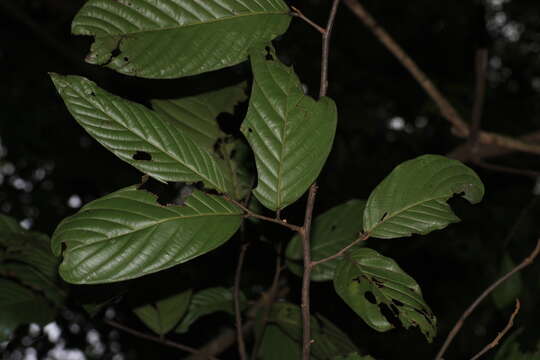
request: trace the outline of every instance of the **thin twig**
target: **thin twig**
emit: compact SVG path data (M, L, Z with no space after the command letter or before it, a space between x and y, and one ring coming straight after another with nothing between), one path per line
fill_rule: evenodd
M504 329L500 332L498 334L494 340L484 347L481 351L471 358L471 360L476 360L478 359L487 352L498 345L499 342L506 333L510 330L513 325L514 320L520 309L520 303L519 299L516 299L515 309L511 315L509 320L507 324Z
M456 323L448 335L443 345L434 360L441 360L442 357L454 338L460 330L464 323L464 322L482 301L495 289L501 284L513 275L532 263L540 251L540 238L537 242L536 246L529 256L528 256L519 264L506 274L497 280L492 284L469 306Z
M486 48L482 48L477 50L475 57L475 72L476 76L475 87L475 94L472 115L471 117L472 121L469 139L470 150L472 153L476 152L478 137L481 130L481 126L482 114L484 103L486 87L486 78L487 72L488 52Z
M450 122L454 128L454 135L461 137L468 137L470 134L470 130L467 124L458 112L429 78L397 43L375 20L364 8L358 0L343 0L349 8L373 33L377 38L400 62L405 67L424 90L432 99L436 103L444 118ZM481 131L478 137L478 142L486 145L488 144L523 152L536 154L540 154L540 145L527 143L523 141L506 136L489 132Z
M113 327L121 330L134 336L147 340L162 344L163 345L175 348L194 354L200 354L200 351L194 348L178 343L156 336L140 332L125 325L119 323L113 320L104 320L104 322ZM206 355L205 359L218 360L220 359L210 355Z
M241 360L247 360L247 356L245 344L243 334L242 316L240 306L240 285L243 266L246 252L249 246L249 242L244 242L241 246L239 256L235 273L234 288L233 292L234 294L235 322L237 336L238 352ZM242 229L242 234L244 229Z
M478 160L474 160L471 162L483 168L499 172L507 173L531 177L536 179L536 178L540 177L540 172L532 170L524 169L519 169L498 165L488 163L484 161Z
M224 199L234 204L243 210L245 214L244 217L251 217L270 222L276 223L285 227L289 228L290 230L298 232L301 231L301 227L293 224L289 224L285 219L281 219L273 218L257 214L253 212L243 204L231 198L226 195L222 195Z
M368 239L369 238L369 234L361 234L359 237L350 244L346 246L333 255L329 256L325 258L314 261L311 262L311 266L312 268L318 265L335 259L344 255L349 249L362 242Z
M322 40L321 70L320 89L319 98L326 96L327 91L328 87L328 64L330 45L331 34L333 29L334 22L337 10L339 4L339 0L334 0L332 6L327 24L325 33L323 33Z
M326 34L326 29L323 28L311 20L307 17L297 8L293 6L291 6L292 11L291 15L299 18L307 23L314 28L319 32L322 34Z

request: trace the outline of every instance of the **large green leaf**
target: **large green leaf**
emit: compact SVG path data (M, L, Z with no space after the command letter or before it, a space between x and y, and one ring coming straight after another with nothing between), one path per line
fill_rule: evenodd
M155 99L151 101L152 106L155 111L163 117L171 120L182 132L186 134L198 144L209 150L213 150L218 139L225 137L226 135L220 128L216 117L221 113L225 113L234 114L234 106L248 98L245 92L246 84L242 83L237 85L210 92L188 97L176 99Z
M316 261L333 255L357 239L363 227L361 219L366 201L354 199L335 207L318 216L313 222L311 238L311 250L312 260ZM302 276L303 272L303 266L300 262L303 255L301 238L299 235L295 235L290 242L286 250L287 264L290 270L298 276ZM325 281L334 279L335 266L337 266L338 258L318 265L313 268L311 278L314 281Z
M153 303L140 306L133 309L134 313L153 331L159 335L163 335L172 330L184 315L188 307L191 296L191 289L183 292L160 300Z
M242 218L242 211L221 197L206 194L197 190L188 198L183 206L163 206L158 203L156 196L135 186L130 186L89 203L76 214L65 219L61 222L53 235L52 242L53 251L57 254L63 253L63 261L60 267L60 273L66 281L74 283L102 283L126 280L162 270L190 260L214 249L228 240L239 228Z
M419 286L415 280L404 272L392 258L385 257L370 248L360 248L350 252L342 259L337 267L334 282L335 289L338 294L369 326L378 331L383 332L395 327L382 312L383 308L388 309L392 315L399 319L406 330L412 326L418 326L427 339L431 342L436 333L436 318L424 300Z
M315 180L322 168L332 147L337 121L337 112L334 102L326 96L316 101L305 94L300 81L291 67L287 67L279 61L272 47L256 47L251 51L250 56L254 77L254 81L247 116L240 128L254 151L258 175L258 184L254 192L257 199L269 209L276 210L283 208L297 200Z
M14 281L4 279L0 278L0 342L8 340L12 333L18 326L29 323L35 323L44 325L53 320L57 310L47 302L46 298L31 290L20 285Z
M86 61L93 64L104 65L126 75L150 78L174 78L206 72L234 65L246 60L248 49L255 44L268 41L285 32L290 22L289 9L282 0L259 0L255 1L233 0L118 0L89 0L74 18L72 26L73 34L94 36L95 40Z
M215 287L202 290L193 295L189 306L185 316L183 318L175 331L179 333L186 333L194 322L203 316L217 312L224 312L232 314L234 313L234 303L232 291L223 287ZM241 308L244 308L246 304L246 299L245 297L241 292L240 297Z
M409 236L413 234L426 234L434 230L442 229L451 223L459 222L459 218L453 213L446 201L455 194L460 194L471 203L478 203L482 199L484 192L484 186L475 172L458 161L437 155L425 155L405 162L398 166L374 189L369 198L364 213L364 229L371 237L382 238L393 238Z
M192 182L203 181L206 186L224 192L230 191L230 182L225 175L224 169L208 151L193 141L188 134L183 132L168 119L164 119L155 112L142 105L115 96L100 88L94 82L82 77L51 74L52 79L58 91L72 115L90 135L121 159L147 174L160 181L179 181Z
M314 341L312 347L312 353L314 358L320 360L332 359L337 356L347 354L358 350L346 334L338 328L331 322L331 321L319 315L311 317L310 323L311 327L311 336ZM289 303L282 302L273 304L268 318L268 322L277 324L285 333L298 343L302 342L302 323L301 310L299 306Z

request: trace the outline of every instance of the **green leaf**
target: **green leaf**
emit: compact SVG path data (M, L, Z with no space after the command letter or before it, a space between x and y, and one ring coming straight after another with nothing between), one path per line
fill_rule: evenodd
M232 186L231 189L231 194L235 199L240 200L245 199L250 192L253 184L254 177L251 164L252 165L253 159L251 150L247 144L241 140L237 139L227 139L221 143L218 150L222 157L225 164L226 173L227 178L231 179Z
M300 81L291 67L287 67L279 61L273 48L269 45L265 47L256 47L251 51L250 56L254 77L252 92L247 115L241 129L254 151L258 175L258 184L253 193L262 204L272 210L282 209L300 198L318 176L332 147L337 121L337 112L334 102L326 96L317 101L305 95Z
M36 323L43 326L53 320L56 314L56 310L47 302L45 298L13 281L0 278L0 342L8 340L15 329L21 325L31 323Z
M333 359L334 360L375 360L374 358L368 355L363 356L358 354L359 353L356 352L349 354L346 356L340 356Z
M364 214L364 229L371 237L382 238L390 238L405 237L414 234L426 234L432 231L445 228L448 224L458 222L459 218L453 213L446 201L455 194L460 194L470 202L474 204L480 202L484 193L484 186L475 172L458 161L437 155L425 155L405 162L395 168L373 191L368 200Z
M301 359L302 353L300 343L294 340L276 325L274 324L267 324L266 329L265 329L259 352L260 356L259 358L263 360L273 360L296 359Z
M242 211L231 203L218 196L208 195L197 190L188 198L184 206L163 206L157 203L157 197L135 185L117 191L87 204L78 213L63 220L56 229L52 239L52 247L55 254L60 254L64 245L63 261L60 267L60 274L68 282L84 284L114 282L138 277L165 269L190 260L212 250L226 242L239 228L242 218Z
M313 223L311 237L311 253L313 262L333 255L357 239L363 227L361 219L366 202L362 200L354 199L335 207L318 216ZM301 277L303 273L303 265L299 263L302 259L302 244L300 235L295 235L289 243L286 251L287 265L292 272ZM311 277L312 281L325 281L334 279L335 266L337 266L338 258L318 265L313 268Z
M232 291L223 287L215 287L202 290L193 295L187 311L184 317L178 326L175 331L178 333L186 333L191 325L201 317L210 314L217 312L225 312L230 314L234 314L234 303ZM243 309L246 305L246 299L245 297L241 292L240 297L241 308Z
M320 360L327 359L331 359L339 355L345 355L351 352L357 351L356 347L345 333L338 328L331 322L322 316L312 316L310 321L312 337L314 341L312 348L313 357ZM302 320L300 307L294 304L282 302L273 304L267 320L271 323L275 323L289 336L297 342L300 343L302 339Z
M0 214L0 233L23 233L25 230L21 227L20 226L16 220L12 218L5 215Z
M133 310L142 322L158 335L164 335L173 329L184 315L186 312L190 301L192 290L188 290L181 293L160 300L152 304L143 305L138 307Z
M522 291L523 285L521 274L517 272L501 284L493 291L492 296L494 302L497 308L501 310L514 303L516 298L518 298ZM508 253L505 253L502 259L499 272L501 276L512 270L516 265Z
M72 115L87 132L105 147L121 159L159 181L177 181L192 182L203 181L206 186L226 193L230 187L223 168L209 152L195 142L169 120L163 118L155 112L142 105L121 98L105 91L90 80L77 76L50 75L58 91Z
M217 116L221 113L228 113L233 114L235 105L247 99L245 91L246 87L246 83L242 83L237 85L206 93L195 96L181 98L177 99L159 100L156 99L151 101L153 109L164 118L168 119L177 126L179 130L199 145L205 148L209 151L213 151L216 144L220 138L224 138L227 135L221 130L217 121Z
M290 22L289 9L282 0L260 0L254 1L232 0L185 0L181 1L169 0L88 0L73 20L72 27L73 34L94 36L95 40L86 61L93 64L104 65L123 74L149 78L174 78L206 72L234 65L246 60L248 50L253 44L269 41L286 31Z
M412 326L418 326L430 343L436 334L436 318L424 300L419 286L415 280L404 272L392 258L385 257L370 248L359 248L348 253L342 259L337 267L334 282L335 289L339 296L372 328L380 332L385 332L395 327L383 313L382 309L386 308L397 318L407 330Z

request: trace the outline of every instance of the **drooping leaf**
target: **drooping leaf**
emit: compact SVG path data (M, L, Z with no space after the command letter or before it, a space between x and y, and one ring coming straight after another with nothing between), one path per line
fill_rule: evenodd
M95 139L121 159L159 181L177 181L192 182L203 181L207 187L227 193L230 188L229 180L225 177L223 168L208 151L193 141L188 134L183 132L168 119L164 119L155 112L142 105L115 96L100 88L94 82L82 77L51 74L51 78L70 112L80 125Z
M179 333L186 333L194 322L203 316L217 312L224 312L232 314L234 313L234 303L232 290L221 287L215 287L202 290L193 295L187 311L185 315L178 326L175 331ZM245 297L241 292L240 297L241 308L243 309L246 304L246 299Z
M280 327L274 324L267 324L263 337L259 351L260 359L267 360L301 359L302 354L301 345L284 332Z
M96 200L84 206L78 213L63 220L59 225L53 235L52 244L53 251L57 254L63 253L63 261L60 267L60 274L68 282L84 284L114 282L138 277L165 269L190 260L212 250L226 242L236 231L240 225L243 211L221 197L204 193L197 190L192 193L183 206L162 206L157 201L156 196L135 186L130 186Z
M385 257L370 248L361 248L349 252L340 261L336 269L336 274L334 280L334 286L337 293L369 326L378 331L383 332L395 327L382 312L385 307L394 317L398 318L403 326L407 329L413 326L418 326L430 343L436 334L436 318L424 300L419 286L415 280L404 272L392 258Z
M358 200L354 199L333 208L318 216L313 222L311 237L311 250L312 260L316 261L327 257L333 255L357 239L363 227L361 219L366 202L362 200ZM289 243L286 251L287 263L290 270L298 276L302 276L303 272L303 265L300 263L302 259L302 244L300 235L295 235ZM314 281L325 281L333 279L338 259L319 264L313 268L311 279Z
M523 288L523 283L520 272L517 272L495 289L492 294L493 301L498 309L501 310L514 303L515 303L515 299L519 297ZM508 253L505 253L502 259L499 272L501 276L512 270L516 265Z
M46 298L29 289L24 287L13 281L0 278L0 342L8 340L15 329L21 325L31 323L36 323L40 325L44 325L53 320L57 310L47 302Z
M172 330L186 313L190 301L192 290L188 290L181 293L160 300L154 303L137 307L133 311L139 318L143 322L154 332L159 335L163 335Z
M148 78L174 78L206 72L234 65L246 60L248 49L255 44L268 41L285 32L290 22L289 9L282 0L260 0L254 1L232 0L175 0L88 0L73 20L72 27L73 34L94 36L95 40L85 61L93 64L104 65L123 74Z
M372 192L367 202L364 214L364 230L373 237L380 238L393 238L409 236L413 234L426 234L434 230L442 229L451 223L459 222L459 218L454 214L446 201L455 194L460 194L471 203L478 203L482 199L484 192L484 186L475 172L458 161L437 155L425 155L405 162L395 168Z
M265 47L255 47L250 53L254 79L247 116L240 129L246 137L254 152L258 176L258 184L253 193L262 204L272 210L282 209L297 200L315 180L322 168L332 147L337 121L337 112L334 102L326 96L316 101L304 93L301 83L291 67L287 67L279 61L273 48L269 45Z
M219 138L223 138L227 135L220 128L217 118L220 113L225 113L234 114L234 106L248 98L245 92L246 84L242 83L237 85L206 93L184 98L163 100L157 99L151 101L153 109L164 118L171 120L178 128L195 142L212 152Z
M310 321L311 329L311 334L314 341L312 348L312 354L314 358L320 360L333 359L335 356L344 355L358 350L347 335L326 318L319 316L312 316ZM268 322L277 324L287 335L300 344L302 340L302 325L301 310L299 306L289 303L282 302L273 304L268 318Z

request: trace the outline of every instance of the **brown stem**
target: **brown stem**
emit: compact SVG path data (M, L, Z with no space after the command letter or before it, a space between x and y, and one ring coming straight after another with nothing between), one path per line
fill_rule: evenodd
M528 256L519 264L506 274L498 279L485 290L465 311L449 333L443 345L434 360L441 360L442 357L454 338L460 330L464 323L464 322L482 301L495 289L501 284L513 275L532 263L540 251L540 239L539 239L534 249L529 256Z
M307 17L297 8L293 6L290 7L293 11L292 10L291 15L299 18L307 23L314 28L319 32L322 34L325 34L326 30L311 20Z
M369 238L369 234L360 234L362 235L350 244L346 246L333 255L329 256L325 258L314 261L311 262L311 266L312 268L318 265L337 258L343 256L348 250L361 242L365 241Z
M475 68L476 78L475 93L473 109L471 118L472 122L469 138L470 151L474 153L476 150L476 146L481 128L481 122L485 96L486 86L486 77L487 71L488 53L487 49L484 48L477 50L475 57Z
M474 160L471 162L479 166L491 170L499 172L508 173L517 175L521 175L531 177L535 179L540 177L540 172L532 170L524 169L519 169L503 166L492 164L479 160Z
M339 0L333 0L332 6L326 28L326 31L323 33L322 40L321 71L320 86L319 98L326 96L327 91L328 87L328 61L329 55L331 34L333 29L334 22L337 10L339 4Z
M413 77L436 104L441 112L442 116L450 122L454 128L454 134L460 137L468 137L470 134L470 130L467 124L458 112L429 78L397 43L375 20L365 9L358 0L343 0L349 8L373 33L377 38L400 62L411 74ZM488 144L523 152L529 153L540 154L540 145L536 144L531 144L506 136L488 132L480 131L478 138L478 142L482 144Z
M234 204L240 208L244 211L246 217L251 217L270 222L276 223L283 226L288 228L293 231L299 232L301 229L301 227L296 225L287 223L287 219L281 219L268 217L254 213L251 210L241 203L231 198L226 195L222 195L224 199Z
M235 320L237 338L238 350L239 355L241 360L247 360L247 356L245 344L243 334L242 316L240 306L240 285L242 272L245 256L249 243L242 243L235 273L234 288L233 292L234 296ZM243 232L243 228L241 231Z
M510 330L513 325L514 320L520 309L520 303L519 299L516 299L515 309L511 315L509 320L507 324L504 329L500 332L498 334L495 339L484 347L481 351L471 358L471 360L476 360L478 359L487 352L498 345L499 342L506 333Z
M175 348L194 354L200 354L200 351L194 348L159 337L141 332L124 325L112 320L104 320L104 322L113 327L121 330L134 336L147 340L162 344L163 345ZM208 355L203 358L214 360L220 360L212 355Z

